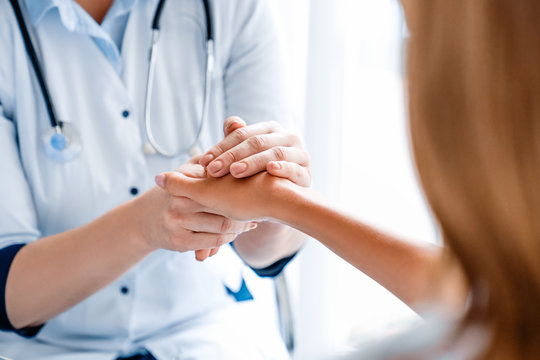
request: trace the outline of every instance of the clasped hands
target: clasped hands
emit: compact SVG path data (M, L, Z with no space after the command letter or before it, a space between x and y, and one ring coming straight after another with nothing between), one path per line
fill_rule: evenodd
M255 229L258 221L263 220L264 214L261 208L272 196L273 192L279 184L292 183L306 188L311 182L311 175L309 167L309 155L303 148L300 138L296 135L284 130L277 122L265 122L247 126L243 120L237 117L229 117L224 124L224 139L203 155L194 158L174 172L166 173L156 176L156 184L167 192L170 199L169 211L164 223L171 231L186 230L185 236L176 238L181 243L189 237L189 247L171 247L178 251L195 250L197 260L202 261L218 252L220 246L229 243L242 233Z

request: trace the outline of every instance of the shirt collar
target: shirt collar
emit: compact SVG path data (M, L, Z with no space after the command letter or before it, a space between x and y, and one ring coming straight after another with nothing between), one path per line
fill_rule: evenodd
M76 13L79 7L74 0L25 0L26 7L31 21L34 26L37 26L41 20L50 10L57 9L60 15L61 20L68 29L73 29L76 25L74 19L76 19ZM137 0L115 0L105 18L112 16L115 17L120 16L131 11Z
M29 17L33 25L36 26L46 13L55 8L58 8L62 6L65 6L67 2L71 2L73 0L25 0L25 2Z

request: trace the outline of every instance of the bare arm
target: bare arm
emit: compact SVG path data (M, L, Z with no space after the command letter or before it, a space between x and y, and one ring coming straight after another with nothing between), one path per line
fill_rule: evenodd
M276 206L271 215L317 239L335 253L376 281L397 296L404 302L414 309L419 309L427 303L440 302L439 287L434 285L432 275L439 273L442 251L440 247L428 244L421 246L387 234L365 224L349 214L342 211L317 194L307 189L295 188L289 196L286 207ZM286 192L280 196L287 196Z
M461 277L442 274L442 279L434 276L441 274L442 248L431 245L420 246L378 231L333 206L313 190L298 186L287 180L277 178L265 172L246 179L235 179L230 176L219 179L188 179L182 175L169 173L165 175L166 188L171 194L188 196L222 214L239 220L258 219L271 219L285 223L319 240L330 249L388 289L414 309L419 310L427 303L462 304L466 289Z
M8 275L6 287L6 310L11 323L16 328L38 325L73 306L113 281L155 249L162 248L180 252L197 249L211 248L232 241L239 233L250 230L254 225L249 223L232 222L219 215L212 214L205 208L189 199L172 197L164 191L156 187L137 198L120 206L85 226L41 239L23 247L15 257Z

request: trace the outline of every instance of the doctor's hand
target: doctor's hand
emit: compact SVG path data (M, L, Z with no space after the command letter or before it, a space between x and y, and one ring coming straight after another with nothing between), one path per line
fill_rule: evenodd
M240 234L256 228L256 223L234 221L230 219L217 214L205 206L186 196L174 196L156 187L135 200L136 206L141 209L141 216L136 221L143 239L154 249L161 248L181 252L204 249L197 257L200 261L216 252L221 245L231 242ZM206 177L202 166L188 163L179 168L176 173L192 178Z
M238 117L229 117L224 124L224 130L225 138L211 149L200 159L199 163L206 167L208 175L212 177L221 177L230 173L234 178L245 178L264 171L268 171L273 175L286 178L301 186L308 187L311 182L311 175L309 165L309 155L303 148L300 138L296 135L283 129L277 122L267 122L246 126L245 122Z

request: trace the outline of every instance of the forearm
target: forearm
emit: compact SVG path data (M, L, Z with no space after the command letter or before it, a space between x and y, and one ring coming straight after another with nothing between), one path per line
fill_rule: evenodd
M92 222L82 227L59 234L41 239L22 248L13 261L6 284L6 306L9 319L15 328L19 328L40 324L75 305L113 281L151 252L152 248L139 238L134 230L134 223L140 210L128 203L121 206Z
M234 246L239 255L242 257L247 264L254 268L264 268L283 258L290 256L297 252L303 244L306 237L306 235L288 226L275 222L266 221L259 224L257 229L240 235L235 241Z
M417 310L427 303L445 301L455 303L455 299L441 299L449 292L442 290L440 284L433 282L434 274L440 274L442 258L442 248L428 244L421 246L386 234L371 227L335 208L312 190L295 187L290 191L282 191L278 204L271 216L292 226L319 240L331 250L389 290L411 307ZM454 286L458 297L464 297L463 284L453 281L447 286Z

